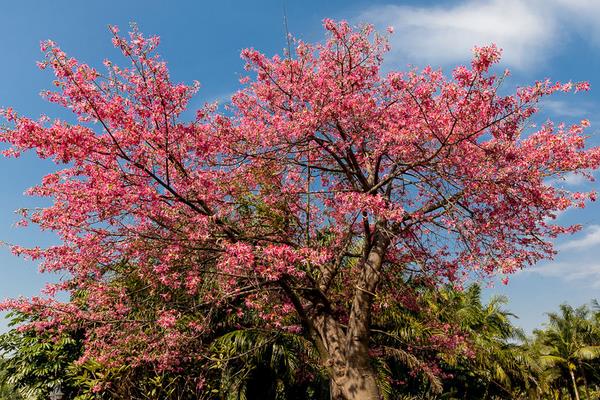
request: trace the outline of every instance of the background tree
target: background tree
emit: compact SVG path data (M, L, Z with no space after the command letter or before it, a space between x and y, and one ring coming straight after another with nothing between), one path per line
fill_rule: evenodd
M18 391L13 385L8 382L8 378L6 370L3 367L4 361L0 361L0 399L5 400L22 400L22 397Z
M552 368L556 368L563 380L570 382L568 386L572 399L580 400L579 387L582 382L586 392L586 398L590 399L589 387L586 369L590 370L589 361L600 357L600 342L595 334L594 330L599 328L591 323L589 310L585 305L575 309L564 303L560 308L560 313L548 313L549 321L545 330L534 331L536 338L541 345L539 357L543 363Z
M403 305L388 308L374 319L371 347L380 349L371 355L378 374L378 383L384 399L430 400L435 399L560 399L576 397L566 357L560 356L560 349L573 348L582 360L571 356L578 396L583 399L596 399L600 387L595 354L600 342L597 332L597 315L584 306L576 309L563 304L560 313L550 313L550 322L537 331L534 338L525 338L510 320L511 314L502 309L503 298L493 298L487 303L481 302L479 286L471 286L464 290L424 285L413 281L405 287ZM115 365L95 359L79 360L85 335L63 333L59 336L15 328L0 337L4 358L0 384L6 399L19 398L21 392L28 399L44 399L57 383L61 385L66 399L82 400L112 398L151 399L155 398L174 399L305 399L322 400L331 399L327 373L318 362L318 354L312 343L298 335L258 328L249 316L223 313L221 331L205 341L212 343L201 361L193 362L179 370L166 371L149 361L138 365ZM13 321L20 324L29 316L15 313ZM198 382L200 368L207 370ZM556 335L556 326L560 326L561 336Z
M1 365L2 371L0 379L3 388L13 392L16 398L22 395L26 399L46 399L56 387L60 387L67 399L72 399L80 392L75 382L74 363L82 354L82 343L80 335L66 333L57 335L50 332L30 330L18 330L17 326L30 321L31 315L14 312L9 317L14 329L0 336L0 353L3 358Z
M114 43L131 63L126 69L107 61L105 74L64 54L52 41L42 44L47 59L39 66L53 69L57 91L44 93L47 99L73 111L78 120L75 124L43 117L37 121L4 109L7 124L0 137L12 147L4 153L12 157L30 148L64 168L48 175L29 193L53 199L51 207L24 213L25 218L59 235L63 243L47 249L13 247L15 253L42 260L42 270L67 272L64 282L48 287L48 292L84 290L86 303L40 299L8 301L4 307L45 315L33 328L86 329L84 355L112 365L151 363L164 371L175 371L209 348L207 338L220 326L216 309L257 315L257 327L302 335L315 346L322 366L330 378L334 399L377 399L381 394L373 356L372 323L375 311L399 302L407 273L416 272L435 282L460 281L466 273L510 273L554 253L550 239L577 227L560 227L550 222L557 212L591 198L594 194L572 193L547 185L548 178L598 168L599 149L585 149L584 122L568 127L547 123L534 132L526 128L540 98L558 91L587 90L588 84L539 82L502 97L497 89L507 74L497 77L489 71L501 54L495 46L477 48L470 67L457 67L450 78L431 68L384 74L379 71L388 43L368 26L356 29L326 19L327 42L315 45L296 41L294 54L269 58L252 49L243 52L250 73L224 113L209 105L198 111L196 120L184 123L180 117L197 87L171 83L165 63L154 53L159 41L134 31L126 41L113 27ZM141 316L132 300L136 293L114 284L115 265L122 265L120 274L140 282L152 306Z

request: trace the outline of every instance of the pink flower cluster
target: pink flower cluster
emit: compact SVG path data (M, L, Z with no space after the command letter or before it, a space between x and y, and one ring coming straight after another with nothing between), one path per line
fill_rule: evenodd
M13 247L15 253L41 261L41 269L66 273L64 284L47 292L68 291L72 296L69 302L35 299L4 302L3 308L43 314L35 328L86 326L86 355L110 362L156 362L162 368L177 368L203 348L203 336L225 323L219 317L225 309L244 318L259 315L262 326L298 333L309 310L325 310L342 325L352 317L352 299L370 291L357 283L368 275L367 257L376 249L383 259L373 288L379 298L411 304L410 296L396 296L403 288L401 276L409 270L432 282L459 281L469 273L510 273L555 254L550 239L578 228L556 226L550 221L560 211L595 199L595 193L571 193L548 184L549 178L599 167L600 149L587 149L584 136L588 121L569 127L548 122L534 132L525 134L540 99L559 91L586 91L590 85L538 82L507 96L497 89L502 79L490 72L502 52L494 45L475 49L472 65L457 67L450 78L432 68L382 74L381 65L389 43L369 26L354 30L347 22L323 21L329 39L317 45L296 41L293 55L270 58L251 48L242 52L249 75L224 112L213 104L203 107L192 122L180 117L199 86L172 82L165 62L156 53L158 37L146 38L135 30L125 39L113 28L114 44L130 62L125 68L106 60L104 73L67 55L51 41L41 44L46 57L39 65L54 71L56 89L43 94L47 100L71 110L80 123L27 118L6 107L1 113L7 123L0 133L8 157L29 150L60 165L60 170L45 177L29 194L51 199L51 206L23 212L23 218L57 234L62 243L45 249ZM462 343L460 336L440 335L437 340L445 347Z

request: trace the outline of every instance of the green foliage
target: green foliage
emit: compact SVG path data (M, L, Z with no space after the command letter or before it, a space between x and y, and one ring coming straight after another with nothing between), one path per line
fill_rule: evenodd
M600 398L600 306L596 303L576 308L563 304L558 312L548 313L548 323L528 338L512 322L513 315L504 309L506 299L498 297L482 303L480 287L472 286L461 292L448 287L434 289L412 285L411 289L418 298L418 307L406 307L399 303L390 304L373 320L372 345L380 350L372 359L378 375L381 392L385 399L423 400L480 399L576 399L588 400ZM11 316L13 329L0 336L0 400L47 399L50 391L59 384L67 400L126 399L313 400L329 400L328 374L314 346L300 335L246 327L252 325L248 320L258 316L246 314L242 317L224 313L219 331L210 340L208 356L204 364L190 365L178 372L165 372L148 365L109 366L91 358L82 364L76 362L82 353L83 337L82 332L64 332L58 335L15 328L31 319L15 312ZM433 338L458 332L465 336L455 349L432 346ZM199 388L196 378L201 372L205 379ZM439 328L452 326L452 332Z
M322 399L328 393L328 377L319 367L318 355L311 343L297 335L254 329L245 329L230 332L218 338L213 342L212 349L215 356L213 368L220 371L220 386L219 391L223 399L230 400L255 399L259 398L276 400L295 399Z
M79 400L106 399L176 399L180 400L189 399L197 399L199 394L197 388L190 384L187 374L179 374L163 372L158 372L150 368L139 367L135 368L129 365L123 365L116 367L109 367L91 359L80 367L75 378L75 383L82 393L74 399Z
M8 373L5 367L5 360L0 360L0 400L23 400L23 398L16 388L8 382Z
M559 307L559 313L549 313L545 329L535 331L535 344L532 348L539 360L540 364L544 369L543 376L546 390L560 395L563 391L567 391L571 398L580 397L580 386L584 385L585 398L591 398L590 386L598 386L598 360L600 356L600 329L598 313L592 313L586 305L576 308L564 304Z
M32 331L21 331L17 329L12 330L0 336L0 353L3 357L2 370L0 377L0 383L7 388L12 388L20 393L25 399L47 399L49 394L55 387L60 386L68 398L75 396L78 391L71 371L72 363L81 355L81 342L76 335L62 334L54 336L47 333ZM9 315L13 327L27 321L24 315L14 312Z

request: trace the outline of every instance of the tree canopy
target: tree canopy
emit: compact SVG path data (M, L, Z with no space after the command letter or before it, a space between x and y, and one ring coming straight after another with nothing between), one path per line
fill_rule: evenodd
M224 110L210 104L201 108L190 122L181 116L199 86L172 83L165 62L157 55L158 37L147 38L135 30L126 39L113 27L113 43L130 63L125 68L106 60L104 73L68 56L53 42L42 43L46 57L39 67L54 71L56 91L43 92L47 99L74 112L76 124L45 117L35 120L5 108L2 113L7 122L0 139L9 144L8 157L31 149L61 166L28 193L52 199L50 207L23 212L24 220L56 233L62 244L45 249L13 247L15 253L41 260L41 270L65 272L65 280L46 289L49 294L67 290L72 296L67 303L48 298L20 299L5 302L4 307L38 315L30 329L83 330L86 334L81 362L92 358L108 365L155 365L159 371L176 371L205 357L211 339L223 326L223 316L235 316L258 328L303 337L315 347L320 362L330 379L334 399L375 399L382 396L372 354L384 349L373 340L375 322L389 307L414 301L405 283L410 280L461 285L467 275L508 274L554 254L551 239L577 229L553 224L556 213L594 198L594 193L573 193L551 186L550 179L599 167L600 150L585 148L587 120L569 127L548 122L535 129L529 125L541 98L557 92L588 90L589 84L540 81L504 96L499 88L509 72L497 75L491 70L501 57L495 45L475 49L471 65L455 67L450 78L435 69L381 72L388 42L369 26L354 28L347 23L324 20L327 41L315 45L295 40L286 54L270 58L251 48L242 52L248 74ZM447 336L444 346L459 347L461 336Z

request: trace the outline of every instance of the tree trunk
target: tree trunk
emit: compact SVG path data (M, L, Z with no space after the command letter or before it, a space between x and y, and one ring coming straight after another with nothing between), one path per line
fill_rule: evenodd
M373 239L372 246L364 262L355 286L355 291L350 312L347 331L344 343L343 362L334 366L332 378L335 386L339 387L339 391L343 396L339 399L350 400L381 400L377 381L377 377L370 360L369 349L371 314L373 299L379 285L381 277L381 270L385 253L390 242L389 238L384 234L381 226L377 226Z
M354 345L349 345L350 340L340 324L332 316L325 314L314 316L314 326L320 337L321 348L320 353L324 364L330 372L331 380L330 384L331 400L381 400L377 383L377 375L372 366L367 347L362 351L358 352L353 349Z
M389 244L389 239L377 234L373 241L372 247L362 264L362 268L356 282L347 328L344 327L330 315L325 307L321 309L315 308L315 313L309 317L315 330L318 334L321 349L320 353L325 366L329 369L331 376L331 400L380 400L381 396L377 382L377 375L371 363L369 348L371 313L373 298L379 284L385 250Z
M381 400L376 375L371 366L365 369L349 366L341 371L335 371L331 381L331 400Z
M572 369L570 368L569 367L569 371L573 386L575 400L580 400L579 394L577 386L575 377Z
M321 281L313 290L305 290L301 298L285 277L280 280L281 287L288 295L299 315L310 339L316 346L323 364L327 369L331 378L330 391L332 400L381 400L376 372L372 365L369 350L371 311L374 296L380 281L384 255L390 243L389 236L381 233L385 229L377 229L373 234L373 238L365 250L366 255L361 264L360 272L356 280L347 326L341 324L333 314L327 297L327 289L331 280L336 273L334 269L324 271ZM377 227L383 228L386 223L380 222ZM303 301L309 302L307 306L302 305Z
M589 400L591 399L589 390L589 386L585 372L585 371L581 362L579 362L579 366L581 371L582 379L583 377L585 391L586 395L586 399Z

